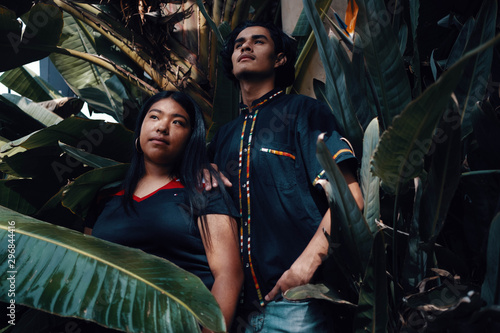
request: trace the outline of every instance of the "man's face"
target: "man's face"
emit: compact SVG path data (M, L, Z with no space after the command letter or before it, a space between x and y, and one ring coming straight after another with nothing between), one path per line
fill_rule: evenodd
M272 77L274 79L275 72L275 68L282 64L282 54L278 55L275 54L275 46L268 29L260 26L253 26L242 30L238 35L235 40L234 48L232 56L233 74L239 80L260 80Z

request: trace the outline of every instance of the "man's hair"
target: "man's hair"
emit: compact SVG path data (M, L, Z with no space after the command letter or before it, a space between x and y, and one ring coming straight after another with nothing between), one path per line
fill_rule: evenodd
M286 34L280 29L270 22L245 21L236 27L228 36L220 54L225 75L234 82L238 84L238 80L232 72L233 67L231 58L234 50L235 41L240 32L249 27L258 26L266 28L269 32L275 46L275 54L283 53L287 59L285 64L275 69L275 87L285 88L293 84L295 77L295 67L294 67L296 59L297 45L295 40Z

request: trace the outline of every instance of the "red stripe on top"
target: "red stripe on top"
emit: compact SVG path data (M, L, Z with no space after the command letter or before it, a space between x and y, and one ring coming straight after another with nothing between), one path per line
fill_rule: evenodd
M180 189L185 187L182 184L179 179L173 179L173 180L161 187L157 189L149 194L142 197L139 197L135 195L133 197L134 201L139 202L140 202L152 196L158 192L158 191L168 189ZM124 190L120 190L120 191L112 195L116 196L120 196L124 195Z

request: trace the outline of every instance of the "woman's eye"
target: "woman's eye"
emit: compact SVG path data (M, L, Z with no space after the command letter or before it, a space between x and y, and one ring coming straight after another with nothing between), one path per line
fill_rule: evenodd
M178 120L174 120L173 123L176 124L183 126L184 126L184 123L182 121Z
M158 119L158 116L154 115L151 115L150 118L153 119Z

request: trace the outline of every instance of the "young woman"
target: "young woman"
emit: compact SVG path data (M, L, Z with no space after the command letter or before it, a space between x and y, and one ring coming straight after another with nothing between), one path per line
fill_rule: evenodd
M236 221L230 216L238 216L229 199L225 201L223 192L204 192L202 178L203 170L212 170L213 177L217 177L206 158L205 127L202 114L195 102L183 92L160 92L148 100L139 114L135 134L135 148L130 167L122 188L117 192L100 199L87 219L86 233L105 240L140 249L168 260L198 276L211 291L220 306L229 329L243 281L243 275L238 246Z

